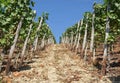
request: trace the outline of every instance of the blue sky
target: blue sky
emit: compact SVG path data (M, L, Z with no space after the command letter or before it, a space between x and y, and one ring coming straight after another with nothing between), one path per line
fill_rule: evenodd
M64 31L69 27L73 25L81 19L83 18L83 16L84 12L89 11L93 12L91 11L93 11L92 6L94 2L101 3L102 3L102 0L33 0L35 3L35 5L33 9L35 9L37 12L37 17L40 16L41 16L42 12L46 12L49 13L49 20L47 22L51 29L55 37L57 42L59 42L59 38Z

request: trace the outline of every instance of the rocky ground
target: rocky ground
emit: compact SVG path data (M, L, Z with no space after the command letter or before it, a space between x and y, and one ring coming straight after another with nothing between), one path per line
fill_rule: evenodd
M65 47L64 45L56 44L48 47L43 51L38 53L38 55L34 55L32 62L30 62L26 65L21 68L19 72L12 72L10 76L7 76L3 77L2 82L3 83L37 83L113 83L106 77L104 77L100 75L97 73L97 69L91 65L86 63L86 62L81 59L80 58L80 57L66 48Z

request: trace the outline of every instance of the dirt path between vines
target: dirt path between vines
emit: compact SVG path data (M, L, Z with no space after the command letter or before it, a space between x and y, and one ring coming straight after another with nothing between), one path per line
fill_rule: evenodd
M34 57L33 62L30 63L26 66L22 68L20 72L14 72L8 77L4 78L4 80L6 80L6 78L9 83L111 83L110 80L105 77L101 77L95 73L96 69L93 66L89 65L82 60L81 60L79 56L78 56L74 53L70 51L66 48L65 49L64 45L55 44L48 47L43 51L38 53L40 54L39 55L35 55L35 59Z

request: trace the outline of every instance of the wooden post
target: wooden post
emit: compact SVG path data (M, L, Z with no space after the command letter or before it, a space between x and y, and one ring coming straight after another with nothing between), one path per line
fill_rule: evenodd
M36 32L36 36L34 37L36 37L34 41L34 48L35 46L34 51L36 51L38 42L38 35ZM37 32L38 32L42 25L43 19L43 17L41 17L39 25L37 29Z
M84 36L82 48L81 55L82 59L84 56L84 54L83 56L85 48L87 40L87 34L88 22L86 24ZM88 13L87 15L87 20L88 18Z
M21 54L21 58L20 67L22 65L24 57L25 52L27 45L28 40L32 29L32 25L34 24L30 24L29 32L28 33L26 39L24 43L23 49Z
M22 17L17 27L16 34L14 39L13 44L11 47L10 52L9 54L7 63L6 68L5 75L8 75L10 69L11 59L14 52L15 48L18 38L20 30L22 26L23 19Z
M79 44L80 44L81 32L82 27L83 23L83 18L80 23L81 23L80 26L80 31L78 37L78 39L76 47L76 51L78 52Z

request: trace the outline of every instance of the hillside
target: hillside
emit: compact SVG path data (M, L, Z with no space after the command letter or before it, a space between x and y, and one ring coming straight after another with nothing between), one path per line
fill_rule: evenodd
M31 62L26 62L27 64L20 68L20 71L12 72L10 76L7 76L3 77L2 82L13 83L112 83L107 77L103 77L101 76L97 73L97 69L91 65L86 62L85 62L77 55L66 48L65 47L64 45L60 44L56 44L48 46L45 50L41 51L38 52L36 56L35 54L34 57Z

